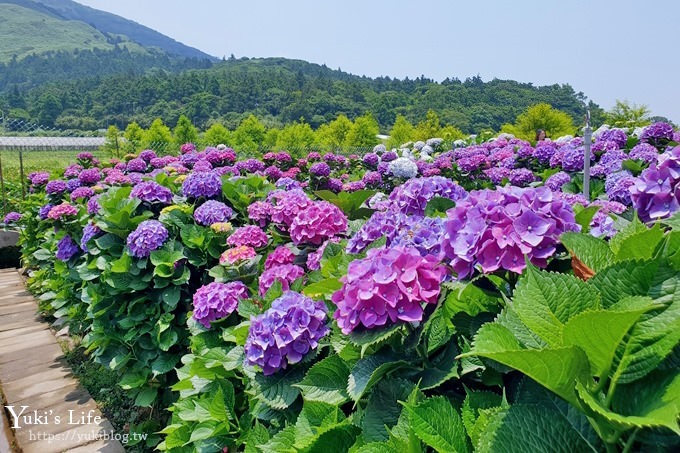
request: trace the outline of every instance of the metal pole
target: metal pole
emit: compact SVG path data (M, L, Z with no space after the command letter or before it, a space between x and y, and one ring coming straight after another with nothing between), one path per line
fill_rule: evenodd
M0 152L0 189L2 194L3 210L2 212L3 216L7 214L7 200L5 195L4 178L2 167L1 154Z
M590 201L590 172L591 150L592 131L590 121L590 111L587 109L585 118L586 124L584 131L584 150L585 154L584 159L584 167L583 190L583 195L587 201Z
M26 199L25 198L25 180L23 162L23 152L20 148L19 151L20 171L21 184L22 194L22 200Z

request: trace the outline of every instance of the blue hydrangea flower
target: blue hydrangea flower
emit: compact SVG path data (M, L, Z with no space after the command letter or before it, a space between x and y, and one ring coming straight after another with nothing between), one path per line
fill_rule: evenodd
M223 203L215 200L208 200L196 209L194 213L194 218L197 223L204 226L209 226L215 223L224 222L228 221L233 216L233 211L230 207Z
M65 235L57 244L56 258L62 261L67 261L77 254L81 250L78 246L69 235Z
M169 236L169 232L162 223L156 220L147 220L140 223L136 229L128 235L127 241L127 245L130 251L130 255L134 257L143 258L148 257L152 251L161 248Z
M195 172L186 177L182 185L182 191L183 195L189 198L198 198L202 197L207 198L213 198L219 195L222 189L222 183L220 175L210 172Z

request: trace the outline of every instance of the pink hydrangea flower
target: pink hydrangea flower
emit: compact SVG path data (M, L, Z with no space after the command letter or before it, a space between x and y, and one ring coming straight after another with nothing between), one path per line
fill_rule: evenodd
M345 233L348 227L348 220L344 213L336 206L326 201L317 201L297 213L290 226L290 233L292 241L296 245L304 244L321 245L324 241L337 235Z

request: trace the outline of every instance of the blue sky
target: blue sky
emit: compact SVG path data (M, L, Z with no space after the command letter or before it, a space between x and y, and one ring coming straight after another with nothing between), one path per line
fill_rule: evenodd
M567 83L604 108L609 110L617 99L648 106L652 113L680 123L680 37L678 23L680 19L680 0L618 1L590 0L464 0L419 0L362 0L323 1L319 0L263 0L241 1L217 0L77 0L82 4L123 16L214 56L259 57L276 56L301 59L360 75L416 78L421 75L440 81L448 77L466 78L478 75L485 81L497 78L543 85Z

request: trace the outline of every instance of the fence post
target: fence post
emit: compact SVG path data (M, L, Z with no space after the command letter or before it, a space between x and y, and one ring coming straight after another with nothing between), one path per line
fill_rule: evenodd
M0 189L2 196L3 205L3 209L2 213L3 217L7 214L7 200L5 194L4 180L4 176L2 168L2 162L1 155L2 153L0 151Z
M22 200L26 199L25 198L25 179L24 175L23 158L23 152L21 148L19 150L20 174L21 184L22 196Z
M592 131L590 121L590 112L588 109L586 112L585 119L586 125L584 131L584 168L583 191L583 195L588 203L590 200L590 169L591 151L591 147Z

